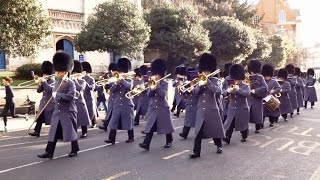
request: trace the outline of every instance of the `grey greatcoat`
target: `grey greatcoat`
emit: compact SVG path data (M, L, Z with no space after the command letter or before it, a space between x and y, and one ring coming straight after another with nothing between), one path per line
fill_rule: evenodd
M253 89L255 90L255 94L251 94L248 100L249 101L250 111L250 123L261 124L263 123L263 98L267 96L268 92L268 86L263 76L261 75L255 75L256 77L256 79L251 82L251 89Z
M145 91L143 92L138 96L138 100L136 110L138 112L140 111L141 114L139 115L145 116L148 110L149 104L149 100L148 93L149 92ZM140 84L144 83L143 79L140 83Z
M195 90L199 98L196 117L195 131L195 135L196 137L199 132L203 126L203 138L223 138L225 137L225 133L223 127L222 121L216 99L216 94L222 93L221 84L218 78L212 77L213 78L209 78L207 83L205 86L197 87Z
M294 110L295 109L299 108L298 107L297 94L296 88L297 84L297 78L295 77L290 77L292 78L288 78L287 80L290 84L291 88L291 92L290 90L289 94L291 104L292 110L291 114Z
M126 98L125 94L131 90L133 85L133 81L130 79L122 79L111 87L110 90L115 97L112 113L109 126L111 130L129 130L133 129L134 106L132 99Z
M290 82L285 81L281 86L281 92L280 103L281 101L280 108L280 113L283 114L287 114L293 112L293 110L291 104L289 93L291 91L291 87L289 83Z
M266 82L268 86L268 94L275 95L279 93L280 93L281 89L281 88L279 84L276 79L269 79L271 80L266 80ZM268 110L264 105L264 117L279 117L280 115L280 107L277 109L273 111ZM271 93L272 89L275 92Z
M82 78L86 81L86 86L84 92L84 97L88 110L89 116L91 120L96 119L97 113L96 109L96 105L94 97L94 93L93 92L95 88L95 82L94 78L88 75L87 75Z
M83 126L87 126L91 124L90 118L88 112L86 104L83 97L83 94L86 84L85 80L81 79L77 79L79 80L73 80L75 84L76 90L76 94L75 99L77 110L77 123L78 127Z
M48 141L52 142L53 143L57 132L58 134L57 135L59 139L63 139L64 142L69 142L77 140L78 136L77 135L77 108L75 102L75 98L76 90L74 82L71 80L60 81L62 80L60 79L55 82L54 86L53 91L57 91L57 93L55 98L54 99L55 103L55 107L51 121L51 124L49 132ZM60 123L62 132L58 129L58 124ZM57 89L61 82L63 83L59 89L57 90Z
M223 116L227 116L227 114L228 106L230 102L229 100L227 91L228 87L227 81L231 79L230 76L229 76L225 77L225 78L222 85L222 93L223 97L222 102L223 112Z
M303 78L298 77L297 79L297 83L295 89L296 87L297 97L297 102L298 108L304 107L303 100L303 99L304 83L302 79Z
M42 100L41 98L38 111L39 113L43 110L44 116L44 122L46 125L50 125L51 120L55 105L53 99L48 103L49 99L52 97L52 89L51 85L55 85L54 84L55 81L53 79L49 78L48 80L42 83L38 86L37 91L39 93L43 93ZM47 103L49 104L44 108L46 109L43 109Z
M199 97L196 95L194 90L190 91L192 92L186 92L184 93L186 98L186 104L185 115L184 126L187 127L195 127L196 117L197 112L197 108Z
M317 95L316 90L314 86L316 82L316 79L312 77L308 77L306 81L305 90L305 94L304 101L315 102L317 102Z
M155 122L156 124L157 122L157 133L160 134L169 134L174 132L174 129L171 115L169 107L167 100L168 87L168 83L164 80L163 80L158 83L156 90L149 90L148 93L150 99L149 102L149 106L148 111L145 118L146 118L147 122L145 128L145 133L149 133Z
M105 85L105 89L108 91L109 90L108 106L107 113L105 117L106 122L108 119L109 121L112 115L113 108L115 99L116 99L116 94L112 93L110 90L110 88L116 83L110 83Z
M176 81L173 83L173 87L175 87L174 101L176 102L177 107L179 107L181 109L185 109L186 102L185 101L183 93L181 92L179 88L179 84L178 81Z
M224 128L227 130L229 129L231 124L232 124L233 120L235 120L235 131L244 131L248 129L249 128L249 124L250 114L249 107L247 99L250 95L250 87L244 83L240 83L239 86L239 90L231 93L230 103L228 107L227 116L227 118L224 124Z

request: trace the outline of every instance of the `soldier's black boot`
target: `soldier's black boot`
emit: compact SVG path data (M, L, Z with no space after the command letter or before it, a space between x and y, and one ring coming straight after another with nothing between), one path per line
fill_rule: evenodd
M28 133L28 135L36 137L40 137L40 134L36 132L31 132L33 133Z
M190 127L188 127L184 126L183 129L182 133L179 133L179 136L185 139L187 139L188 133L189 135Z
M124 142L128 143L134 142L134 130L132 129L133 130L128 130L128 140L127 140Z
M47 152L43 152L45 153L39 154L36 156L39 158L45 158L52 159L53 158L53 154Z
M53 157L54 152L56 144L56 142L52 142L48 141L45 151L45 153L39 154L36 156L39 158L45 158L52 159Z
M173 139L172 134L166 134L166 145L165 143L164 148L169 148L173 145L172 144Z
M71 151L68 155L68 157L72 157L77 156L79 149L78 141L76 140L74 141L72 141L71 144Z
M109 138L103 142L114 145L115 143L116 134L116 130L111 129L109 134Z

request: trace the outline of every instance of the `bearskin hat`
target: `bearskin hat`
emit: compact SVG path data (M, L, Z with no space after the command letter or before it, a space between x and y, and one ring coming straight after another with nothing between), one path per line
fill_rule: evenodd
M288 74L294 74L295 73L295 69L294 65L290 64L288 64L285 68L288 72Z
M288 76L288 71L285 69L279 69L278 72L277 76L278 78L282 78L286 80Z
M141 67L140 65L139 71L140 69L140 73L143 77L143 75L148 75L148 67L146 65L142 65Z
M307 75L310 76L310 75L314 76L315 74L314 69L311 68L307 70Z
M278 70L274 70L274 76L277 76L278 72Z
M180 72L181 66L177 66L175 69L175 75L180 75Z
M55 71L61 71L70 72L73 68L73 61L71 56L67 53L63 51L57 51L53 57L53 66Z
M247 66L248 67L248 71L254 73L261 73L261 71L262 65L260 61L256 60L250 60Z
M115 63L110 63L108 69L108 71L117 71L117 64Z
M164 60L160 59L156 59L152 61L151 66L151 71L152 75L160 75L161 77L165 76L166 70L166 62Z
M81 64L84 72L85 71L87 73L92 73L92 68L90 64L91 63L84 61L86 62L82 62Z
M294 75L300 77L301 76L301 72L300 68L296 67L295 66L295 71Z
M119 72L127 73L129 71L131 64L130 60L126 58L120 58L117 63L117 68Z
M274 73L274 69L272 65L268 64L264 64L266 65L263 65L261 72L261 75L265 77L267 76L272 77L273 77Z
M82 66L80 62L76 60L73 60L74 64L73 71L71 72L76 73L81 73L83 70Z
M243 67L239 64L235 64L231 66L229 70L229 76L232 78L230 79L239 80L244 80L245 78L245 71Z
M134 68L135 76L141 77L140 70L141 69L137 68L135 70Z
M187 67L183 66L181 66L180 69L180 73L179 74L183 76L186 76L187 74Z
M53 66L51 62L49 61L44 61L41 66L42 75L43 74L51 75L53 72Z
M202 54L202 55L199 60L199 71L207 71L212 72L216 70L217 66L216 57L211 54L206 53Z
M230 67L234 64L230 63L226 63L225 65L224 63L224 71L222 75L224 76L222 77L226 77L229 76L229 71Z
M187 70L187 80L192 81L194 79L199 77L199 71L195 68L189 67Z

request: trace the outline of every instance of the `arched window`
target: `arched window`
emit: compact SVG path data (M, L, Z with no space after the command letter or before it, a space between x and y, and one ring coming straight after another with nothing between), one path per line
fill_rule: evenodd
M279 22L282 23L286 22L286 12L283 10L281 10L279 14Z

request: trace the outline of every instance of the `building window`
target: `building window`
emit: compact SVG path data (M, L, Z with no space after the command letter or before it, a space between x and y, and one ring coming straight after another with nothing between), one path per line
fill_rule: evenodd
M282 23L286 22L286 12L283 10L281 10L279 14L279 22Z
M259 15L255 15L253 18L253 22L255 25L259 24L260 19Z

